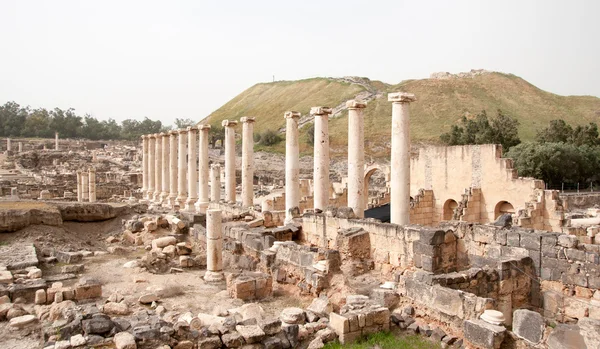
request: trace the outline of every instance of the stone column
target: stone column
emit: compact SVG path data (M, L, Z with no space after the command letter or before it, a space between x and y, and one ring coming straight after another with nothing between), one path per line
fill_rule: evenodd
M147 135L143 135L141 136L142 140L142 167L143 179L142 192L145 198L147 196L149 180L148 163L148 146L149 140Z
M11 143L11 139L9 138L7 138L7 151L11 151L12 150Z
M221 227L222 225L221 210L208 209L206 216L206 230L207 248L206 252L207 258L207 270L203 279L207 282L220 282L224 280L222 257L222 232Z
M354 100L350 100L345 103L348 109L348 206L352 208L357 217L362 218L364 217L365 200L364 195L364 129L363 110L367 104Z
M236 203L236 173L235 164L236 160L235 147L235 131L234 127L237 125L237 121L231 120L223 120L222 125L225 129L225 141L224 139L225 146L225 201L231 203Z
M328 206L329 200L329 188L330 184L329 179L329 143L328 120L329 116L332 112L332 109L328 107L313 107L310 114L314 115L314 168L313 176L314 190L314 210L324 210Z
M162 190L162 138L160 134L154 134L155 140L154 168L155 174L155 180L153 197L153 201L160 203L160 198Z
M23 150L23 144L22 142L18 142L18 151L20 154Z
M391 223L403 225L409 224L410 204L410 147L409 124L409 103L416 100L414 94L400 92L388 94L388 101L392 102L392 128L391 151L391 180L390 205Z
M85 202L89 201L89 180L88 173L86 172L81 172L82 181L81 182L82 201Z
M293 217L292 210L299 207L300 196L299 179L299 154L298 131L298 120L301 115L299 112L289 111L284 114L284 118L286 119L286 157L285 180L285 204L286 215L285 222L286 224L291 222Z
M255 117L243 117L239 120L242 122L242 191L242 206L245 207L253 206L254 202L253 180L254 172L253 149L254 145L253 132L253 124L255 121Z
M155 155L155 135L148 135L148 178L147 199L152 201L155 189L155 159L154 161Z
M177 131L169 131L169 183L169 193L168 202L169 206L174 207L176 203L176 200L178 192L178 158L177 139L178 135Z
M55 132L55 150L59 150L59 136L58 132Z
M82 202L83 201L82 188L82 172L78 170L76 173L77 175L77 200L78 202Z
M169 146L169 134L161 133L160 136L162 144L162 159L161 163L162 175L161 174L162 180L160 199L160 203L166 203L169 196L170 184L169 167L170 169L169 158L170 151Z
M211 188L211 195L210 202L220 202L221 186L221 168L219 164L212 164L211 167L210 174L211 184L210 182Z
M93 168L90 168L88 173L89 175L89 202L96 202L96 169L92 167Z
M196 206L197 211L205 214L209 204L209 155L208 151L209 143L209 132L212 126L208 125L198 125L199 133L199 197Z
M197 132L198 128L194 126L187 127L188 135L188 173L187 177L188 181L188 196L185 207L185 211L193 211L195 207L194 206L198 199L198 188L197 153L198 150L196 138L197 138Z
M187 199L187 145L187 130L183 129L178 130L178 197L176 199L182 209L184 207Z

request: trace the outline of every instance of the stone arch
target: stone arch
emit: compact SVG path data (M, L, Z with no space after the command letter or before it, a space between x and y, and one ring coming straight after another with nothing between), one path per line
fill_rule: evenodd
M368 208L369 181L372 175L378 170L384 174L386 183L386 187L389 188L390 184L391 170L389 166L376 164L369 165L365 165L364 174L364 180L363 184L364 188L364 192L365 208Z
M494 219L496 219L503 214L507 213L514 214L515 212L514 206L509 202L507 201L501 201L496 204L494 211Z
M442 219L445 221L453 220L454 214L454 210L458 207L458 203L456 200L452 199L447 199L443 206L443 214Z

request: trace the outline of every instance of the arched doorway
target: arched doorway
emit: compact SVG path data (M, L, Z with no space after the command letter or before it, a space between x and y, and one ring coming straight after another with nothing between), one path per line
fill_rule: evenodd
M364 189L365 209L380 206L389 203L389 173L386 167L380 167L376 165L371 165L366 168L364 173Z
M496 219L503 214L507 213L514 214L515 210L513 206L510 202L506 201L501 201L496 204L494 212L494 219Z
M452 199L449 199L444 203L443 208L443 220L446 221L453 220L454 216L454 211L458 206L458 202Z

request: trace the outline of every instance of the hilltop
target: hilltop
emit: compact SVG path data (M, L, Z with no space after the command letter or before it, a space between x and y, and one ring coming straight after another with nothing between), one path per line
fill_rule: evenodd
M585 124L600 121L600 98L589 96L561 96L541 90L518 76L481 70L474 70L468 73L453 74L445 73L433 73L429 79L407 80L395 85L355 77L333 78L317 78L295 81L282 81L256 84L240 94L208 116L207 121L214 126L225 119L238 119L243 116L256 116L255 132L262 132L267 129L283 131L285 124L283 113L288 110L301 111L301 152L307 153L312 151L312 147L306 143L306 126L313 121L308 114L311 106L329 106L334 108L334 113L330 119L330 129L332 153L345 154L347 131L347 111L344 104L347 99L357 98L369 102L365 112L365 136L368 154L378 157L389 154L391 118L391 104L387 100L387 93L401 91L414 93L419 101L411 104L411 137L414 143L438 143L440 134L447 131L463 116L471 117L484 109L493 116L498 108L519 120L519 133L522 140L532 140L538 129L547 125L550 120L562 119L573 125ZM284 150L283 142L268 150L279 152Z

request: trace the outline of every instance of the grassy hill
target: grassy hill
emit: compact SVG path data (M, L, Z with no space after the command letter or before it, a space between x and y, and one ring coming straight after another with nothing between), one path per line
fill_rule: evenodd
M463 76L444 79L426 79L405 81L396 85L356 78L357 83L351 83L352 79L316 78L297 81L286 81L257 84L243 92L207 117L211 125L219 124L223 119L238 119L243 116L256 116L255 132L262 132L267 129L277 130L285 125L283 115L286 110L296 110L307 116L311 106L326 106L335 107L356 96L370 99L365 112L365 134L367 153L376 157L389 155L391 116L391 104L387 100L387 92L404 91L414 93L418 100L411 104L411 139L415 142L438 143L440 133L446 132L464 115L473 116L485 108L489 115L495 115L497 108L518 119L520 123L519 131L522 140L532 140L538 128L545 127L552 119L563 119L573 125L600 122L600 98L588 96L560 96L542 90L515 75L499 73ZM345 154L347 134L347 111L340 107L341 111L330 119L332 156ZM305 142L307 127L302 127L301 152L312 153L312 147ZM283 152L284 146L283 142L269 149L278 152Z

